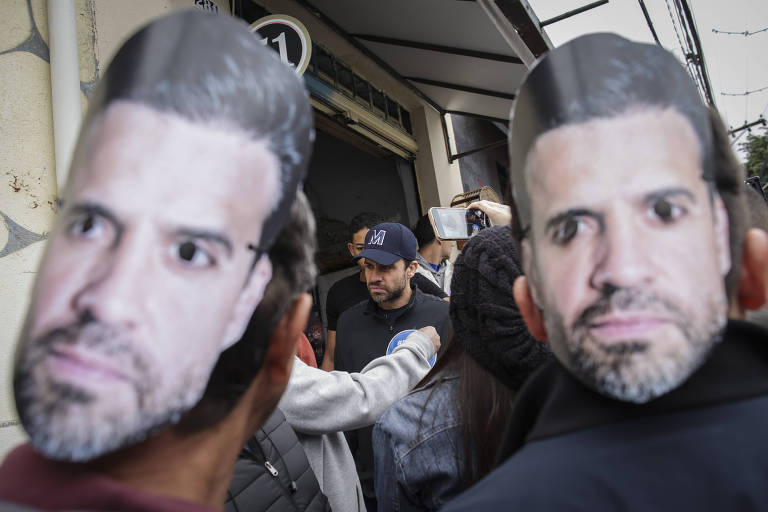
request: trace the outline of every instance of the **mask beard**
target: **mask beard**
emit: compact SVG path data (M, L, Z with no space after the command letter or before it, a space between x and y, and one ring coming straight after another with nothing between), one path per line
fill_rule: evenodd
M161 428L174 423L199 400L207 382L207 375L179 371L172 396L160 386L168 377L153 369L146 358L135 351L133 342L119 331L96 321L88 314L84 319L72 324L52 330L39 337L22 344L14 377L14 391L20 418L36 450L52 459L70 461L87 461L144 439ZM47 361L55 356L57 351L73 346L107 360L124 374L124 379L110 379L103 393L56 380L47 370Z
M569 371L587 386L604 395L626 402L645 403L676 388L702 364L711 350L720 339L726 322L724 298L710 299L703 304L703 314L694 315L684 311L677 305L656 295L635 289L619 289L606 294L584 310L568 330L561 316L548 306L544 308L545 324L554 353ZM629 339L605 343L591 336L590 327L594 318L610 312L663 312L664 316L672 319L664 339Z

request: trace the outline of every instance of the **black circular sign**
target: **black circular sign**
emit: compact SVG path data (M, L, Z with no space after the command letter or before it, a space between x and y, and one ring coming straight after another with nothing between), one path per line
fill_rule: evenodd
M272 15L257 20L249 28L261 37L262 43L269 46L279 54L283 62L294 67L298 74L302 74L306 68L311 55L311 41L304 25L298 20L292 17L284 15Z

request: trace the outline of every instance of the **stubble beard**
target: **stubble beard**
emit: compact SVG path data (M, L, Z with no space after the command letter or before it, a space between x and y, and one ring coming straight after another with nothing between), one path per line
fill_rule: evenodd
M151 369L145 358L135 352L133 342L122 333L101 323L91 321L86 323L81 322L54 329L33 340L28 340L25 331L14 377L14 392L20 419L36 450L51 459L78 462L87 461L142 440L152 433L179 420L182 414L196 403L204 388L206 379L201 384L186 378L173 388L177 391L173 397L163 397L156 391L163 377ZM69 383L57 381L45 371L45 360L54 346L75 345L97 352L130 375L130 379L120 383L119 396L94 393L90 390Z
M401 282L396 285L396 287L391 290L387 290L387 293L375 295L370 292L370 285L369 288L369 294L374 302L379 305L390 303L400 299L403 295L407 280L404 272ZM378 287L383 288L383 284L379 284Z
M703 304L704 314L698 316L690 314L675 304L656 295L634 289L619 289L608 296L604 295L580 314L569 329L565 327L563 319L553 308L544 307L545 325L554 353L570 372L589 387L604 395L626 402L645 403L674 389L684 381L704 362L711 350L721 339L726 320L725 298L709 299ZM591 337L589 331L591 320L597 316L612 311L648 311L649 309L664 312L673 319L672 323L680 334L679 340L628 339L620 342L603 343Z

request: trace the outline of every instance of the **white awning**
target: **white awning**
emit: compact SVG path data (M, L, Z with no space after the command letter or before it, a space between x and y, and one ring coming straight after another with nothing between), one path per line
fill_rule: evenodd
M525 62L530 62L550 45L539 29L538 22L526 2L499 0L312 0L302 3L379 59L436 107L446 113L465 114L499 120L507 120L515 92L526 70ZM512 49L515 42L522 52Z

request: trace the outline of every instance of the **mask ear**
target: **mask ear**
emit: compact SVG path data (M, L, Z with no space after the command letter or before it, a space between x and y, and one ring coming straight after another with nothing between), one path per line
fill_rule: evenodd
M267 255L262 255L251 272L245 286L241 291L236 303L229 322L226 327L221 346L221 351L225 350L241 339L243 334L254 311L263 297L265 289L272 277L272 265Z
M739 282L738 299L742 308L752 310L758 309L766 303L766 272L768 268L768 234L760 229L753 228L747 231L744 242L742 267Z
M523 276L519 276L515 281L513 285L513 295L518 308L529 330L534 337L541 341L547 341L548 337L544 324L542 313L535 301L530 289L527 277Z

